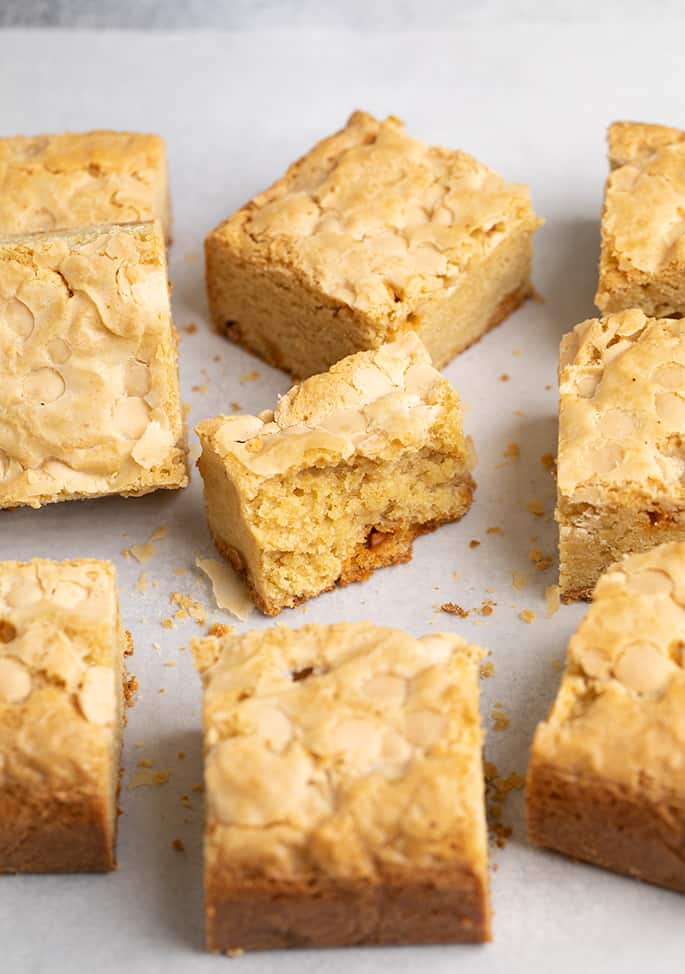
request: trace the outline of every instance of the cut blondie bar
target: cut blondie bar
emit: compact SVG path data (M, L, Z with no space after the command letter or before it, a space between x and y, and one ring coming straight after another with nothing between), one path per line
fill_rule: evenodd
M94 131L81 133L0 138L0 170L2 174L2 192L0 196L0 235L21 234L102 224L159 220L168 241L171 233L171 221L165 145L160 136L125 132Z
M595 301L602 312L609 312L637 308L654 317L685 315L685 224L682 219L685 208L685 132L663 126L618 121L609 128L609 156L611 171L607 182L602 223L602 242L599 283Z
M115 866L115 844L123 714L124 654L130 652L130 637L120 626L115 570L110 563L92 560L57 562L38 560L26 563L0 562L0 872L84 872L112 870Z
M214 952L305 946L481 941L490 939L487 856L478 678L480 651L455 635L437 634L416 639L397 630L360 623L284 628L194 640L193 651L204 682L205 772L205 883L207 945Z
M460 400L454 388L431 366L428 354L415 334L410 332L393 343L343 359L328 372L295 385L280 401L275 411L255 416L221 416L201 422L197 429L203 448L198 465L204 481L209 529L220 552L245 574L256 604L269 615L335 586L366 578L375 568L410 559L413 538L445 521L458 519L469 509L474 488L472 444L462 432Z
M530 274L533 233L538 226L526 186L510 184L466 153L428 146L407 136L400 121L392 116L382 122L363 112L355 112L341 131L321 142L289 168L285 176L210 233L206 241L207 288L212 318L217 328L270 363L301 377L323 371L348 354L378 347L407 331L417 332L438 368L510 314L531 292Z
M641 311L633 310L583 322L563 339L561 348L557 518L560 528L560 587L563 598L588 598L601 572L626 553L645 550L665 541L685 540L685 391L685 321L648 319Z
M0 238L0 508L117 494L142 494L161 487L174 488L187 484L185 433L179 394L175 329L171 322L164 243L156 223L143 223Z
M535 734L527 788L527 806L530 837L535 842L583 860L685 893L685 542L665 544L645 553L632 555L610 569L597 584L592 605L569 646L566 670L555 705Z

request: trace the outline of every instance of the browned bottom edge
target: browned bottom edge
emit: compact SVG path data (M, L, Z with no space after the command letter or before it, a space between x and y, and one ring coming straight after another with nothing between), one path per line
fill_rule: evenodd
M483 943L491 939L489 902L485 884L474 875L455 877L453 884L411 878L405 883L324 882L311 885L274 882L270 884L239 884L232 888L215 887L207 890L206 907L207 948L214 952L252 951L285 948L314 948L443 943Z
M685 892L685 806L667 797L657 803L642 795L636 797L610 782L589 779L577 774L564 773L548 765L533 762L528 777L526 799L529 838L532 842L573 858L676 891Z

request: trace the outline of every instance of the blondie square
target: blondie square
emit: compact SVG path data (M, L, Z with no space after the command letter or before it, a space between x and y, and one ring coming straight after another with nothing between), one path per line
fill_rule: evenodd
M680 316L685 314L685 223L682 218L685 207L685 132L665 126L616 121L609 129L609 158L611 170L607 181L602 222L602 242L599 283L595 301L601 311L608 313L636 307L655 317Z
M282 947L480 941L491 939L478 677L480 650L454 635L436 634L417 639L398 630L360 623L272 629L194 640L193 651L204 682L205 774L205 884L207 945L212 951L251 950Z
M87 872L112 870L115 866L115 844L123 716L124 655L131 651L130 637L120 626L115 570L109 562L90 560L55 562L38 559L27 563L0 562L0 872Z
M466 153L428 146L409 137L396 117L380 121L363 112L354 112L343 130L324 140L289 168L285 176L210 233L206 241L206 272L210 310L215 327L243 346L298 378L324 371L347 354L379 347L409 330L420 335L438 369L500 322L531 293L530 273L533 234L540 222L532 210L527 186L510 184Z
M174 488L187 484L185 433L178 384L176 334L171 321L164 243L156 223L142 223L0 238L0 508L117 494L142 494L161 487Z
M2 177L2 192L0 196L0 235L21 234L110 223L120 223L159 220L168 241L172 232L165 144L161 136L125 132L93 131L28 137L22 136L0 138L0 173Z
M412 331L395 342L342 360L326 373L312 377L293 387L280 401L275 411L253 416L221 416L203 421L197 428L203 449L198 465L203 478L209 529L219 550L245 576L256 604L270 616L338 584L365 579L379 566L410 560L414 537L447 521L459 519L469 509L474 488L472 444L463 434L460 401L455 389L430 365L429 355Z
M557 518L560 531L560 587L563 598L588 598L601 573L626 553L642 551L666 541L685 540L685 321L647 318L641 311L632 310L582 322L563 339L561 348Z
M627 557L599 579L588 613L569 645L566 669L559 694L547 720L539 726L534 739L527 786L527 805L530 839L571 856L685 893L685 543L667 543L650 551Z

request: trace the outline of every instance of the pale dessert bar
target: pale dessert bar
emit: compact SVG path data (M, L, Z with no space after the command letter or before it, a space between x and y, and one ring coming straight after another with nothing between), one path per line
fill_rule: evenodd
M617 121L609 128L609 158L611 170L607 181L602 222L602 241L599 282L595 301L601 311L608 313L636 307L655 317L681 316L685 313L685 224L682 219L685 208L685 132L666 126Z
M117 494L143 494L161 487L174 488L187 484L185 431L179 394L176 337L171 320L164 243L157 224L144 223L0 238L0 508Z
M482 651L454 635L436 634L417 639L398 630L362 623L272 629L194 640L193 650L204 684L205 822L205 902L208 949L225 952L285 947L480 941L491 939L478 671Z
M94 872L114 869L124 694L124 656L131 652L130 636L120 625L115 569L109 562L90 560L56 562L39 559L26 563L0 562L0 872Z
M685 543L667 543L650 551L630 556L610 569L597 584L592 605L569 645L566 669L556 701L546 721L539 726L534 739L527 786L527 805L530 839L567 855L685 893Z
M430 364L428 353L413 332L391 344L341 360L327 373L311 377L289 391L274 410L255 416L221 416L203 421L197 428L203 449L198 465L203 478L209 528L218 549L245 576L256 604L271 616L335 585L365 579L375 568L410 559L414 537L446 521L459 519L470 507L475 485L471 475L474 460L471 441L463 435L460 400L455 390Z
M165 143L159 135L104 131L0 138L0 172L2 176L2 192L0 196L0 234L22 234L111 223L141 222L158 219L168 240L171 234L171 220Z
M560 532L560 587L563 598L588 598L602 571L625 554L645 550L663 542L685 539L685 321L647 318L641 311L633 310L583 322L561 340L557 518Z
M324 371L347 354L379 347L407 331L417 332L439 368L504 319L531 293L530 273L533 235L540 222L532 210L527 186L510 184L465 152L428 146L408 136L397 117L380 121L363 112L354 112L343 130L324 140L289 168L285 176L212 231L206 239L206 273L210 311L215 326L239 344L298 378Z

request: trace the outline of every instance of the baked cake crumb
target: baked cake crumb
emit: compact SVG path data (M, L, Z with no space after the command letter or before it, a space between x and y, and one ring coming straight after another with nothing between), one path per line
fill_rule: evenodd
M546 587L545 592L547 611L547 617L550 618L556 614L560 607L560 587L557 585L551 585Z
M524 609L519 612L519 619L528 624L532 624L536 618L536 613L529 609Z
M538 517L543 517L545 512L543 502L538 498L533 498L527 503L526 508L528 512Z
M512 582L514 589L518 590L522 590L526 588L528 577L528 573L521 571L514 571L512 574Z
M440 607L441 611L459 616L459 617L464 618L468 616L469 612L461 607L461 606L453 602L445 602Z
M172 841L171 845L174 850L180 852L185 852L185 847L183 842L178 836Z

